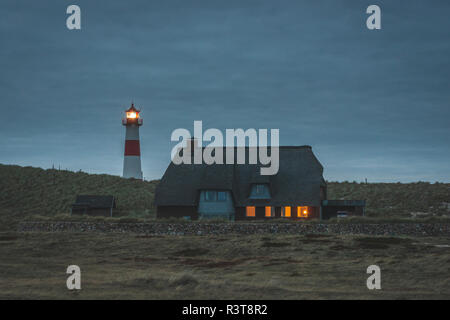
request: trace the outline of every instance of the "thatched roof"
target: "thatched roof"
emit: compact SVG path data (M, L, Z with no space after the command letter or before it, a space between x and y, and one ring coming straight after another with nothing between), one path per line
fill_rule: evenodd
M200 164L184 164L176 165L171 162L156 189L155 196L155 205L160 206L196 206L198 202L199 191L207 189L224 190L230 190L233 195L235 206L260 205L284 206L294 205L320 206L320 186L325 184L322 174L323 167L314 155L310 146L301 146L297 147L279 147L279 160L280 164L278 174L271 176L260 176L260 164L233 164L214 165ZM249 199L251 185L256 183L265 183L269 184L271 195L271 200L255 199ZM249 147L245 148L247 163ZM226 152L224 148L224 158Z

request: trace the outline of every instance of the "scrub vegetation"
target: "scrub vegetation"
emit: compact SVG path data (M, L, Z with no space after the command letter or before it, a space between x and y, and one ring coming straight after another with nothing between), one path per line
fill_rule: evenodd
M366 214L370 217L422 217L436 215L438 216L450 214L450 184L437 182L433 183L422 182L410 183L378 183L334 182L328 182L328 199L366 199Z
M385 237L317 234L295 235L228 235L206 236L157 236L133 234L75 233L0 233L0 275L0 299L240 299L450 299L450 237ZM81 291L69 291L66 287L66 267L73 264L81 267ZM367 267L374 264L381 268L381 290L367 290Z
M63 170L56 170L52 169L46 170L39 168L14 166L10 165L0 165L0 229L9 229L14 224L31 216L42 217L69 217L70 208L77 194L110 195L115 196L117 208L114 212L115 216L122 217L126 216L131 218L142 217L154 217L154 209L153 205L154 193L157 181L143 181L132 179L124 179L118 176L89 174L82 172L74 172Z

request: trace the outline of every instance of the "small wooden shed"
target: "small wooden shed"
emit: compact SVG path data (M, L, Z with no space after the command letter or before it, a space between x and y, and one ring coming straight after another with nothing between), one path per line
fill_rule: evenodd
M322 200L322 210L321 219L328 219L338 217L341 215L344 216L365 216L365 212L366 200Z
M71 214L75 214L97 216L106 216L113 217L113 211L116 207L116 204L114 196L81 195L78 195L74 204L72 203Z

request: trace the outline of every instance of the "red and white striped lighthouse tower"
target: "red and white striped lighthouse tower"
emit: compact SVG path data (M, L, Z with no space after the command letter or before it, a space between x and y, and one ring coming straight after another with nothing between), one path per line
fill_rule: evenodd
M140 111L135 108L133 102L130 108L125 111L126 117L122 119L122 124L126 127L125 146L124 158L123 175L124 178L128 178L143 179L143 175L141 169L140 146L139 131L139 127L143 124L143 120L139 115Z

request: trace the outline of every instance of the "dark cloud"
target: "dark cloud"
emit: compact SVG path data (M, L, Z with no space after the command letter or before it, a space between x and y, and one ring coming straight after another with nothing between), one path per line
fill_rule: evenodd
M192 129L194 120L203 120L205 128L280 128L281 143L285 145L311 144L325 168L325 177L331 180L362 180L366 177L373 181L450 181L449 117L450 33L450 2L443 1L376 1L382 9L382 30L370 31L365 27L366 9L371 1L190 1L75 1L82 9L82 31L70 31L65 28L66 8L72 1L44 1L3 0L0 5L0 88L2 119L0 130L0 162L49 167L54 163L70 169L121 174L124 132L120 122L122 112L132 99L143 109L144 125L141 130L143 170L147 178L160 178L168 163L171 149L170 134L177 127Z

